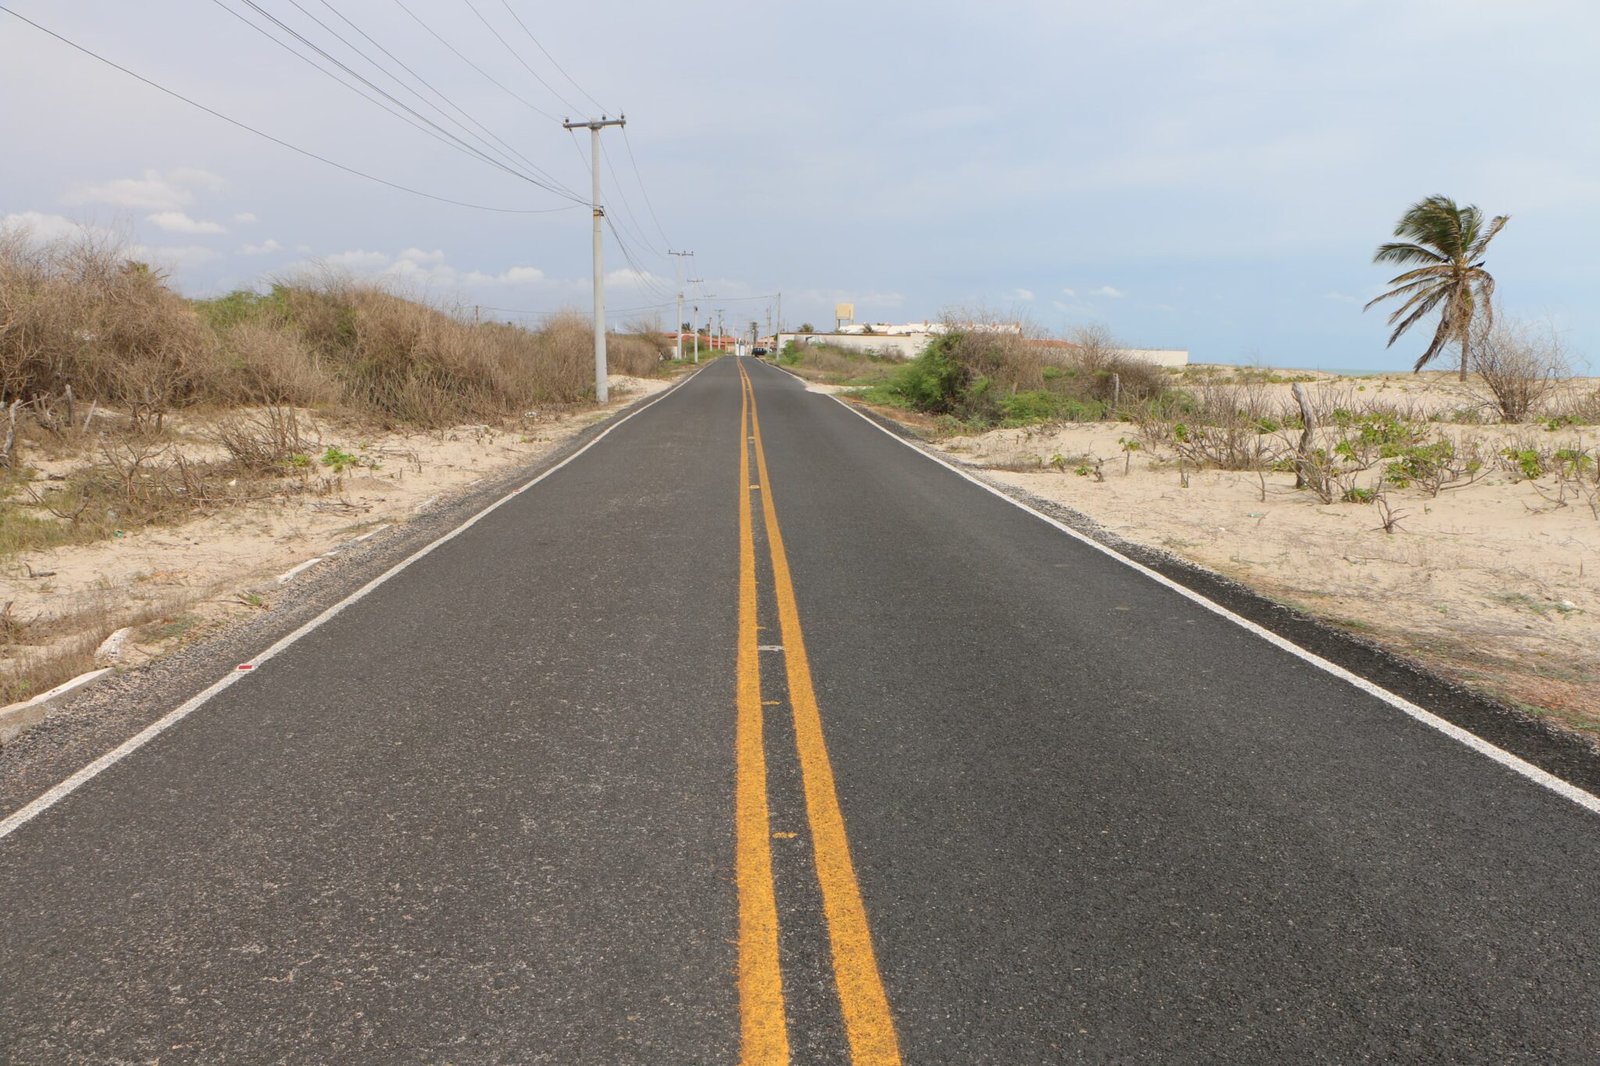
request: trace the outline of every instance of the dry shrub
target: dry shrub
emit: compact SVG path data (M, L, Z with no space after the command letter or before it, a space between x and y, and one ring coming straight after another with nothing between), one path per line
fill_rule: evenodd
M0 231L0 393L7 400L57 395L71 384L82 398L96 398L125 408L137 424L149 422L158 426L167 410L205 397L220 375L215 338L188 303L165 286L160 272L128 258L120 240L86 231L77 238L38 243L23 229Z
M1528 323L1502 318L1492 324L1480 323L1472 331L1468 348L1471 368L1479 374L1504 422L1513 423L1524 421L1550 394L1570 371L1559 339L1554 330L1536 331Z
M607 364L609 373L641 377L650 377L658 371L662 356L659 347L647 336L632 333L607 335Z
M317 445L313 438L314 430L303 422L293 409L282 405L270 405L262 410L226 419L219 424L215 432L217 442L229 456L233 463L242 473L258 475L281 473L306 460Z
M322 369L342 382L344 404L384 425L406 424L433 427L512 416L536 404L572 403L593 395L592 354L586 364L574 358L581 347L573 342L583 330L571 316L558 315L539 334L502 324L471 325L428 305L404 298L374 285L326 275L277 286L291 323L320 362Z
M337 377L326 369L302 336L280 323L245 321L224 330L220 336L223 363L236 373L230 375L231 393L225 399L239 403L286 404L303 407L326 407L338 404L342 398L342 387Z
M1144 404L1168 392L1168 377L1161 366L1129 354L1102 326L1085 326L1074 330L1068 337L1069 346L1063 359L1066 365L1075 369L1080 380L1079 389L1084 398L1095 400L1113 408L1122 404Z

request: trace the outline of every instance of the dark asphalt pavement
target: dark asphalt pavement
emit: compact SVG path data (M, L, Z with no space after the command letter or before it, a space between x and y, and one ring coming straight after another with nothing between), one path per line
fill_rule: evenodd
M735 871L735 696L742 502L770 493L782 533L853 865L900 1051L908 1063L1177 1062L1590 1062L1600 1058L1600 819L961 479L774 368L750 362L770 483L740 491L740 374L724 359L613 431L586 453L315 629L155 740L0 842L0 1062L729 1063L740 1060L742 934ZM802 771L797 762L767 534L755 516L772 849L788 1036L795 1063L850 1061Z

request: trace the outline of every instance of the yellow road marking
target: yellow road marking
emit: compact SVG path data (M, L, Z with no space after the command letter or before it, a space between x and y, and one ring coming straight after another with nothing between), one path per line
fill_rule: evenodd
M757 600L753 521L748 495L739 492L740 557L736 705L736 879L739 902L739 990L741 1021L741 1061L748 1066L782 1066L790 1061L779 958L778 919L773 876L757 628ZM741 434L751 426L753 397L746 381L741 410ZM741 446L740 486L749 486L750 449Z
M836 981L854 1066L898 1066L901 1062L896 1032L875 956L868 920L851 859L837 788L826 746L790 572L771 492L764 492L762 504L784 645L789 693L815 861L830 938ZM743 366L739 365L760 481L770 484L753 387Z

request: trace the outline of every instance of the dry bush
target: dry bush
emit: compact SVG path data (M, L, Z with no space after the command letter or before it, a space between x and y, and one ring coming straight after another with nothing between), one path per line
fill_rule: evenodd
M1000 394L1037 390L1044 386L1045 353L1035 341L1042 338L1040 330L1032 324L982 308L964 308L946 311L942 318L946 337L953 338L945 351L974 378L987 380L991 393Z
M314 428L304 424L293 409L282 405L270 405L262 410L225 419L215 429L215 439L241 473L259 475L282 473L299 465L307 465L309 456L321 443L314 438Z
M1187 409L1180 418L1146 419L1141 425L1141 435L1148 444L1166 446L1191 465L1229 470L1262 470L1281 462L1292 450L1283 432L1290 419L1284 403L1263 382L1248 382L1206 385L1195 390Z
M138 424L159 424L170 408L205 398L221 376L214 336L185 301L166 287L159 271L129 259L119 240L86 231L76 238L40 243L23 230L0 232L0 389L6 400L58 395L70 384L82 399L97 399L124 408Z
M329 371L302 337L281 323L245 321L222 331L220 342L224 364L235 373L228 376L231 389L226 399L236 403L287 404L302 407L332 407L342 400L342 387L337 377Z
M1479 374L1504 422L1513 423L1524 421L1570 372L1559 338L1553 330L1537 331L1528 324L1503 317L1492 324L1482 323L1474 327L1469 342L1470 367Z
M434 308L378 287L329 274L277 285L291 323L320 362L322 369L342 383L344 404L384 425L407 424L435 428L467 421L484 421L519 414L536 404L573 403L593 395L591 333L578 317L558 314L538 334L503 324L471 325Z
M608 373L621 374L637 377L649 377L656 373L659 368L662 357L659 347L646 335L630 333L608 335L606 347Z
M1076 369L1082 380L1080 387L1086 397L1101 402L1111 411L1123 403L1143 404L1168 392L1169 377L1161 366L1129 354L1103 326L1083 326L1073 331L1067 339L1070 346L1064 359L1066 364Z

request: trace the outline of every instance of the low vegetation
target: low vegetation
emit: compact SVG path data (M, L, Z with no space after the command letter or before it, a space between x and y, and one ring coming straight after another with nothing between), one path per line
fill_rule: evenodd
M457 314L348 277L325 273L277 279L264 291L239 291L205 300L187 300L115 242L91 235L58 242L34 242L25 231L0 229L0 566L36 590L51 583L26 553L121 538L146 528L182 523L246 504L306 496L316 509L338 512L343 481L385 461L361 443L386 430L442 432L451 427L527 422L594 399L593 330L588 318L575 312L555 315L535 331L497 322L474 323ZM0 598L0 704L26 697L83 669L108 627L159 621L170 611L160 604L130 622L125 604L33 615ZM655 331L610 336L609 363L612 372L646 377L659 372L667 342Z

